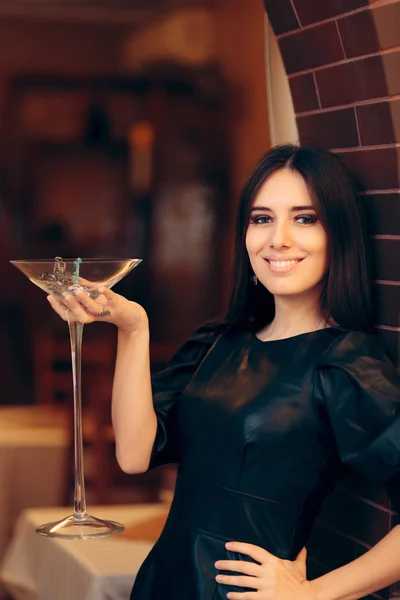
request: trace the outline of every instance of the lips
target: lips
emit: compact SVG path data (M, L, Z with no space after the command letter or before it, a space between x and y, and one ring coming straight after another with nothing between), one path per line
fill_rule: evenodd
M263 260L265 260L272 271L282 273L290 271L293 268L300 262L304 259L303 258L295 259L280 260L274 259L267 259L267 258Z

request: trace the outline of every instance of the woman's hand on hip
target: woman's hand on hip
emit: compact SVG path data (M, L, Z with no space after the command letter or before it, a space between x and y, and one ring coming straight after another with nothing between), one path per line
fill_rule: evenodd
M306 577L306 548L300 552L295 561L291 561L278 558L262 548L251 544L238 542L231 542L226 544L227 550L250 556L255 562L236 560L220 560L215 563L216 568L222 571L233 571L241 575L220 574L216 576L216 580L225 586L235 586L249 588L249 591L241 592L230 591L226 597L232 600L314 600L311 584Z
M147 315L143 307L136 303L131 301L107 288L102 287L98 289L99 294L96 299L91 298L84 290L76 291L75 295L69 294L63 297L62 301L57 299L52 296L47 296L48 301L54 310L63 320L79 322L83 324L87 324L97 321L106 321L114 324L122 331L129 333L133 333L140 329L148 326Z

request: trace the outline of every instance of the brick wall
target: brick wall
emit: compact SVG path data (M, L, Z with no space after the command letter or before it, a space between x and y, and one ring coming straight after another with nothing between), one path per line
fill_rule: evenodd
M400 300L400 0L273 0L264 0L265 7L277 37L290 84L300 139L318 144L335 151L352 170L363 186L363 195L374 251L374 284L378 312L379 330L393 359L399 364L400 326L399 318ZM385 493L349 476L324 506L310 542L310 575L314 576L350 561L379 540L395 523L397 518L391 511ZM374 597L389 598L389 589Z

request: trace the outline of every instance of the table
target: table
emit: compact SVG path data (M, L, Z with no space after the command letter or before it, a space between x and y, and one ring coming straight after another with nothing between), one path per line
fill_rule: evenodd
M137 571L155 542L125 539L117 536L95 540L57 540L53 538L45 538L36 534L35 527L41 523L60 519L68 514L68 509L60 507L48 509L27 509L19 517L15 531L0 568L0 580L15 600L128 600ZM146 521L166 512L166 506L162 504L122 505L89 507L89 512L100 518L116 520L127 525L132 525Z
M69 443L68 416L65 410L56 407L34 406L2 406L0 412L0 559L2 555L18 515L24 508L36 506L51 506L64 503L66 470L66 464Z

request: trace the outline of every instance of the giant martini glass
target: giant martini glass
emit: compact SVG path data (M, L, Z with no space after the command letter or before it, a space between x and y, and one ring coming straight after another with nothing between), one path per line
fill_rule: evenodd
M68 320L71 346L74 405L74 456L75 468L74 513L59 521L40 525L35 531L42 536L66 539L85 539L107 537L124 531L124 526L116 522L101 520L87 513L83 463L82 414L81 391L81 356L83 324ZM68 294L73 294L78 290L84 289L94 300L98 295L98 288L102 286L110 288L140 263L142 259L64 259L57 257L53 260L18 260L10 262L23 272L31 282L60 301Z

